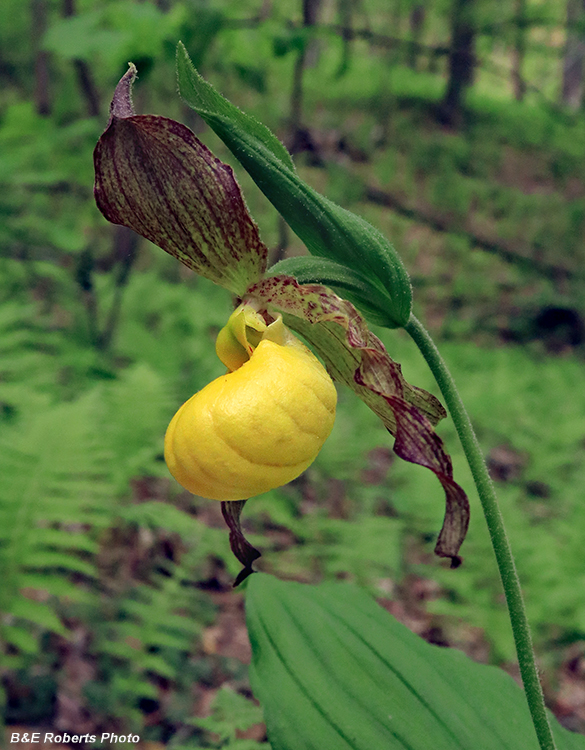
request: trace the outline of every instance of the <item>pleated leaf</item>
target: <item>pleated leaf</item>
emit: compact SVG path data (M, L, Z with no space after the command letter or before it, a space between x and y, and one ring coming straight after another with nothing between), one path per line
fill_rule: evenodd
M523 692L510 676L495 667L476 664L459 651L430 645L399 623L363 591L351 585L334 583L317 586L282 581L264 574L254 574L247 584L246 611L253 656L250 674L253 690L262 705L272 750L474 750L539 750ZM585 737L567 732L552 718L553 730L558 750L585 750Z

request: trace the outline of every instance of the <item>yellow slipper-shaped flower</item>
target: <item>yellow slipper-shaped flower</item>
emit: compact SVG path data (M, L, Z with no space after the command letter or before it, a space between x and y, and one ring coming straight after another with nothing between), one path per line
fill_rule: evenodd
M216 379L188 400L173 417L165 437L165 459L172 475L187 490L203 497L224 501L243 500L287 483L300 475L314 460L333 427L337 395L331 379L317 358L285 327L280 318L268 326L254 309L244 304L233 313L228 324L219 334L216 348L221 359L232 371Z

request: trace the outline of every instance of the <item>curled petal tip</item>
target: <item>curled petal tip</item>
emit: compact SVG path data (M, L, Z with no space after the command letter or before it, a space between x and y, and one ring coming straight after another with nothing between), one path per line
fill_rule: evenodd
M235 588L239 585L250 575L255 572L252 567L252 563L260 557L261 553L248 542L241 527L240 515L247 500L223 502L221 504L222 514L230 531L229 536L230 544L232 551L237 559L244 566L234 581L233 586Z
M130 61L128 70L120 80L115 90L113 98L110 107L110 119L108 124L115 118L122 119L130 117L135 114L131 96L132 85L137 75L137 67Z

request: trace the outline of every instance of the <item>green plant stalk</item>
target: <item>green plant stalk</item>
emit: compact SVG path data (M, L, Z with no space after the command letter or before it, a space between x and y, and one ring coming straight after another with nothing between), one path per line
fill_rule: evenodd
M405 328L420 350L431 370L438 384L454 423L477 488L497 562L505 594L525 693L541 750L556 750L549 721L546 712L541 684L539 679L525 607L519 579L494 487L468 414L462 401L452 376L434 342L420 321L412 314Z

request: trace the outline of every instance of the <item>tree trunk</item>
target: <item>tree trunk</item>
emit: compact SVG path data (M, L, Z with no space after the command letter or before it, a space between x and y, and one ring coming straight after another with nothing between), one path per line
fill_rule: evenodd
M34 98L36 113L43 116L49 115L51 111L51 105L49 87L49 53L39 48L40 46L40 41L43 37L47 27L47 6L45 0L31 0L31 4L32 26L31 30L35 57L35 83Z
M353 30L352 26L353 16L353 4L352 0L339 0L338 5L338 11L341 27L342 45L342 58L337 73L337 77L341 77L348 71L351 57L353 35Z
M562 87L561 94L561 103L576 111L583 102L583 73L585 54L585 0L567 0L567 35L563 65Z
M516 26L515 31L515 41L512 53L512 80L514 91L514 95L517 101L522 101L526 93L526 82L523 76L523 66L526 49L527 20L526 16L527 4L527 0L516 0L515 5L516 14L515 21Z
M294 65L287 139L286 144L291 154L295 154L306 150L310 151L314 149L313 141L309 130L303 126L303 83L304 71L311 55L307 44L298 53ZM289 244L289 229L283 218L279 214L278 221L278 243L272 255L272 260L274 264L284 258ZM303 16L303 29L317 24L321 0L302 0Z
M304 139L302 119L303 121L303 79L305 67L307 66L310 55L309 45L305 45L296 57L293 75L293 82L291 94L291 108L289 125L290 137L289 147L292 152L300 150L299 145ZM303 27L307 28L317 23L320 0L303 0Z
M411 9L409 18L410 34L410 42L407 47L407 63L410 68L417 71L418 57L424 26L426 11L425 5L421 4L415 4Z
M456 127L461 123L464 111L464 99L466 91L473 81L476 60L475 55L475 45L476 31L473 19L473 0L453 0L451 20L451 46L448 61L448 80L447 89L440 110L441 117L446 124Z
M73 63L76 73L79 87L86 104L87 113L90 117L99 116L101 109L101 105L99 93L94 81L91 69L85 60L78 59L74 59ZM63 0L62 13L64 18L73 17L76 13L75 0Z

